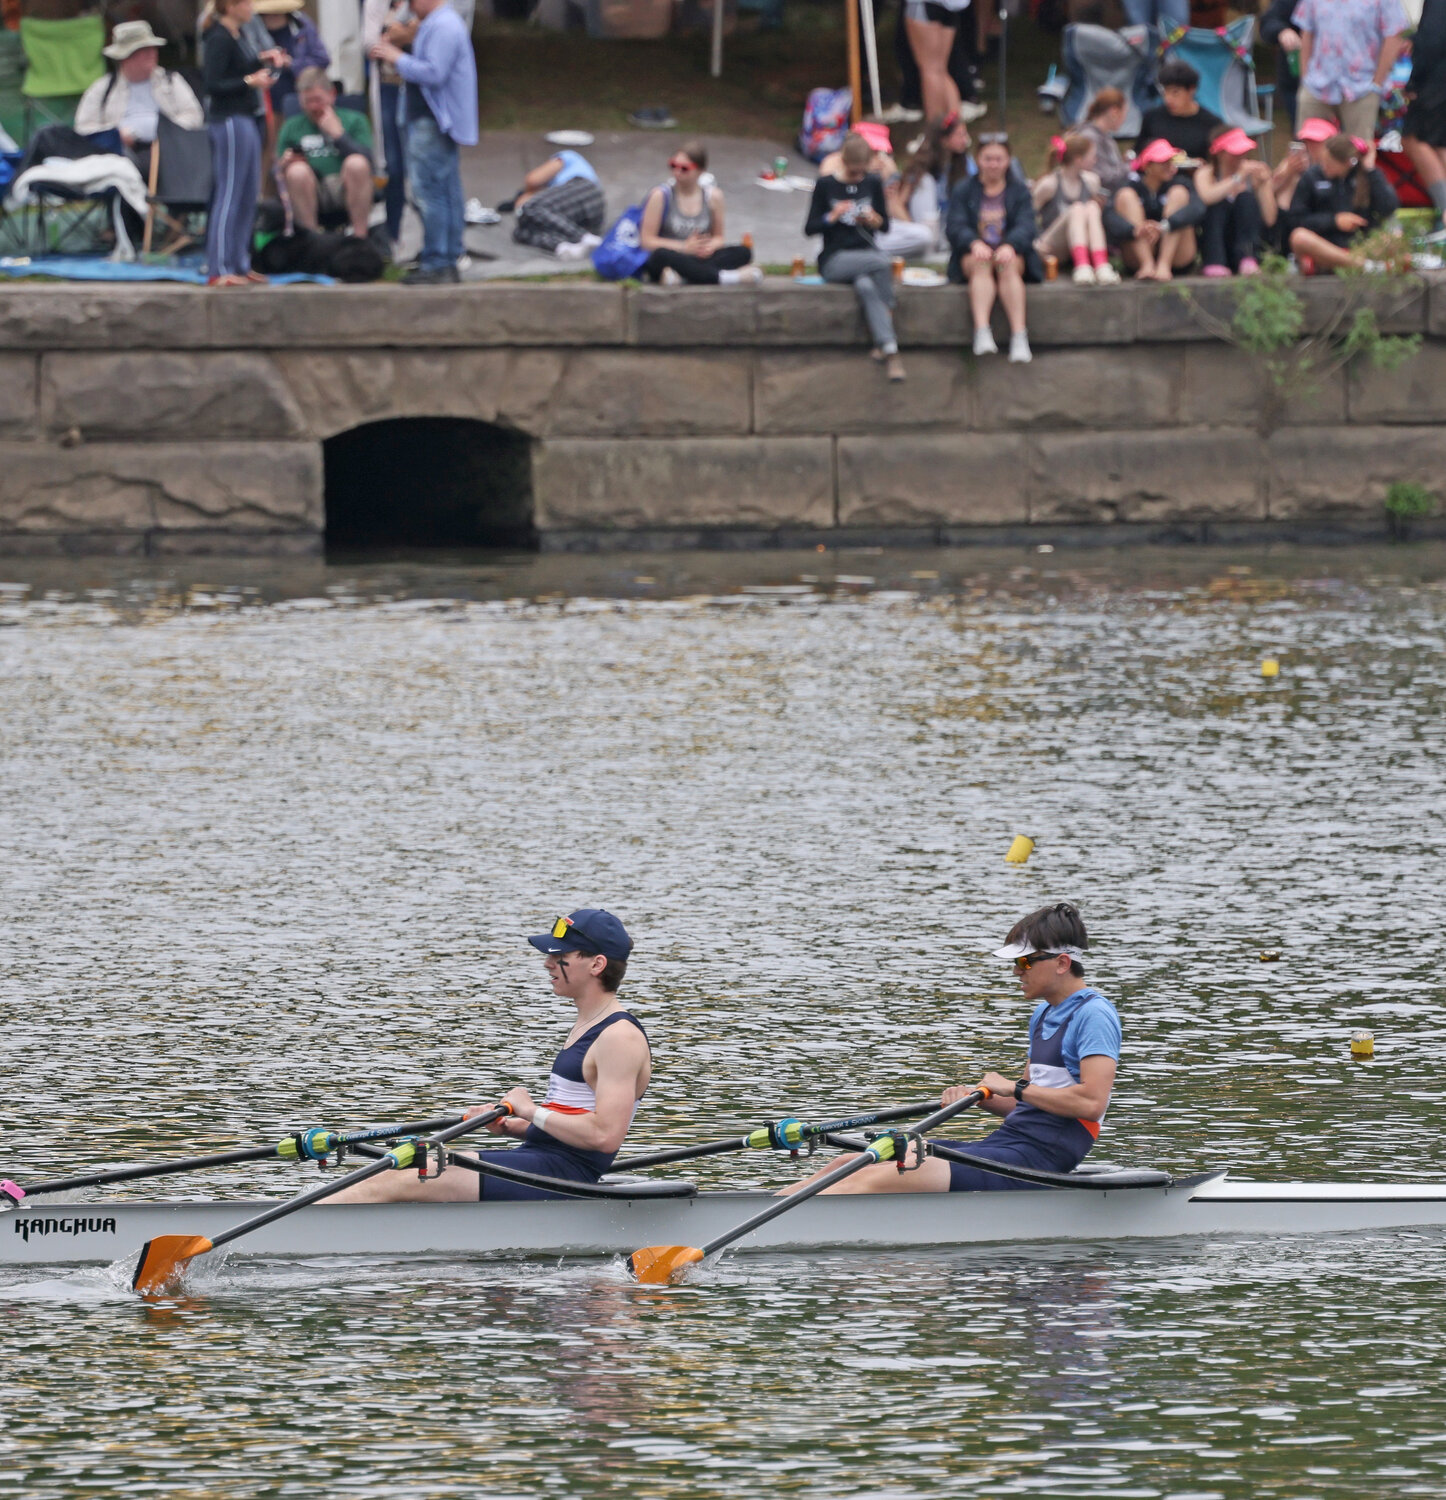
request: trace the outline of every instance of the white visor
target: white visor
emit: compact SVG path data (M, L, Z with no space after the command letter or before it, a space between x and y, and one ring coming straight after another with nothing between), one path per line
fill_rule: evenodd
M993 956L1010 961L1033 954L1042 953L1051 956L1067 956L1073 961L1083 963L1087 961L1088 955L1084 950L1073 946L1043 948L1023 943L1013 943L993 951Z

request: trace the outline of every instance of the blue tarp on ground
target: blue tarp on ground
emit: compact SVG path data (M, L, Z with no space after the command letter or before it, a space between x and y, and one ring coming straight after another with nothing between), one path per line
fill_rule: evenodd
M0 258L0 275L15 278L40 276L64 280L118 282L167 281L203 285L208 281L204 268L196 261L173 261L162 264L115 261L104 257L49 256L30 258ZM269 277L269 284L275 286L305 283L336 285L335 277L294 273Z

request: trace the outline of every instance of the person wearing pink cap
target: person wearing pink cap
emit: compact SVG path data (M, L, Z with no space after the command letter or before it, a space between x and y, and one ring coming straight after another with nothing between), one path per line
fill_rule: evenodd
M1291 19L1302 41L1299 52L1301 82L1297 104L1297 122L1316 117L1338 120L1344 132L1367 139L1374 138L1380 101L1395 62L1404 47L1408 20L1401 0L1301 0Z
M1192 265L1196 257L1196 230L1204 215L1204 207L1184 183L1175 181L1181 153L1166 139L1155 138L1137 153L1129 181L1117 192L1113 207L1105 216L1106 231L1137 279L1165 281Z
M1384 176L1371 162L1365 161L1352 138L1340 133L1326 143L1323 165L1308 167L1300 180L1291 207L1291 228L1287 242L1301 270L1308 274L1317 268L1342 269L1356 264L1359 258L1351 247L1354 237L1377 226L1397 210L1398 198Z
M1284 228L1296 187L1308 166L1321 166L1325 155L1324 145L1338 132L1337 127L1324 119L1314 118L1302 122L1288 151L1274 170L1273 185L1278 209L1277 230ZM1279 247L1284 251L1288 231L1279 237Z
M1195 191L1206 210L1200 233L1204 277L1227 277L1232 274L1251 275L1259 271L1259 257L1264 248L1265 230L1275 224L1278 212L1270 168L1262 160L1252 159L1256 143L1238 127L1221 127L1212 138L1210 159L1194 172Z

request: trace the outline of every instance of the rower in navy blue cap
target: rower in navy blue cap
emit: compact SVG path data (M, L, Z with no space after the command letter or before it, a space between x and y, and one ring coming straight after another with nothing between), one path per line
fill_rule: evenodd
M620 919L604 909L580 909L554 921L548 931L527 939L541 953L554 993L575 1003L578 1016L554 1062L544 1100L538 1104L524 1087L513 1087L504 1097L516 1113L485 1128L492 1133L520 1137L523 1144L512 1149L478 1153L479 1158L544 1176L595 1182L608 1170L626 1135L650 1079L651 1061L648 1039L640 1022L620 1004L617 995L633 945ZM420 1181L413 1173L387 1172L336 1195L329 1202L408 1200L448 1201L479 1196L489 1200L553 1196L533 1187L461 1171L451 1171ZM476 1106L465 1111L469 1117L490 1106Z

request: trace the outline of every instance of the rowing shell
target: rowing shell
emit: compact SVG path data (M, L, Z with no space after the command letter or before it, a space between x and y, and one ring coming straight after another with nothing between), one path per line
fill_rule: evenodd
M1166 1186L1073 1192L1045 1189L983 1194L896 1194L887 1201L842 1195L815 1198L763 1227L737 1246L738 1251L863 1250L1077 1240L1094 1241L1203 1235L1316 1234L1446 1225L1446 1183L1234 1183L1222 1172L1175 1180ZM769 1203L763 1192L706 1192L687 1197L326 1206L310 1207L238 1241L232 1253L245 1256L382 1255L609 1256L650 1244L704 1244ZM137 1250L144 1241L166 1233L214 1236L274 1201L60 1202L0 1215L0 1265L108 1263Z

